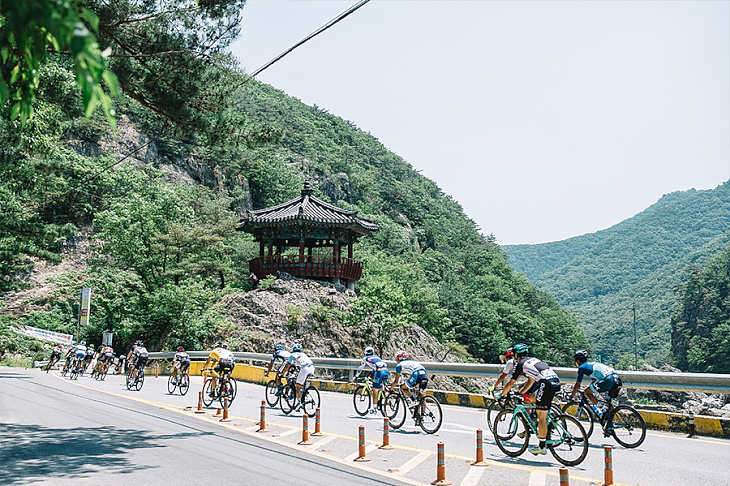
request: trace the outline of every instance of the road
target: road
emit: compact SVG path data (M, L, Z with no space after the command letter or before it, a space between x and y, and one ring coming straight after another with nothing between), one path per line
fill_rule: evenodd
M197 392L203 383L200 377L193 377L191 392L185 397L167 394L167 377L148 377L141 392L125 390L122 376L108 376L106 381L96 381L85 376L76 381L35 370L0 368L0 484L29 484L33 483L76 484L80 482L165 484L178 477L185 484L209 484L220 479L238 484L271 484L301 480L320 485L367 484L428 484L437 478L436 457L437 443L445 443L445 479L462 486L503 484L532 486L559 485L559 463L551 456L508 458L496 447L486 425L483 410L444 405L444 424L437 434L427 436L409 420L401 430L390 432L391 451L377 448L382 442L382 417L359 417L354 413L351 395L322 392L321 437L310 436L311 445L298 445L302 438L302 414L286 416L278 409L266 408L267 432L258 432L263 387L240 382L238 395L229 412L231 423L221 423L213 408L197 415ZM644 486L730 484L730 471L725 466L730 449L728 440L651 431L643 445L635 450L624 449L609 438L605 443L613 447L613 472L615 484ZM591 450L583 464L569 469L570 484L584 486L604 481L604 456L602 439L594 433ZM488 467L470 466L476 455L476 428L484 428L484 456ZM369 462L353 462L358 453L358 426L364 425ZM313 418L309 424L310 434L315 430Z

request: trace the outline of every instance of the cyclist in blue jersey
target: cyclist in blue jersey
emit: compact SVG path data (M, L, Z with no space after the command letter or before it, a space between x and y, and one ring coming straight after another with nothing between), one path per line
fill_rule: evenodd
M374 348L368 345L365 349L365 356L362 361L354 378L357 378L365 368L370 368L370 371L373 375L372 394L373 400L373 404L369 412L374 415L378 410L378 398L383 382L389 378L390 374L386 363L381 358L374 354Z
M616 398L620 391L622 384L619 376L613 368L603 363L588 361L588 353L584 350L578 350L574 355L574 359L578 370L577 379L573 387L570 398L572 399L578 391L584 376L591 378L591 383L585 390L585 394L588 399L593 405L594 409L600 416L604 411L597 408L598 400L594 392L607 392L611 398Z

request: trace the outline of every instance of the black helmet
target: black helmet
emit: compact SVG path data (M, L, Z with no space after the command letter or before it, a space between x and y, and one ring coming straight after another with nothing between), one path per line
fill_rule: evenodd
M577 350L574 355L574 359L582 363L587 361L588 357L588 352L585 350Z

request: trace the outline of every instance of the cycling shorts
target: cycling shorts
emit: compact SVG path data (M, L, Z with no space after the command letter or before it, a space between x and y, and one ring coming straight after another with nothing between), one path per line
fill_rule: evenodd
M85 352L80 352L75 354L75 358L79 360L82 360L86 357Z
M622 383L618 375L614 373L605 377L604 379L595 382L590 385L590 388L597 392L603 393L608 391L611 398L616 398L618 395L622 386Z
M138 369L139 369L146 365L148 361L148 357L146 356L137 356L134 360L134 361L133 365Z
M560 383L559 378L555 377L554 378L544 379L537 382L538 385L536 395L536 408L539 410L549 410L554 396L560 389Z
M103 362L112 362L114 357L112 353L106 353L100 357L99 360Z
M214 370L216 373L221 374L231 373L235 366L235 364L232 360L226 359L221 359L218 363Z
M181 360L176 362L177 367L181 372L185 372L190 366L191 361L189 360Z
M412 374L405 383L412 389L418 383L420 390L425 390L427 387L429 379L426 370L418 370Z
M388 379L390 375L388 368L380 368L375 370L374 369L373 378L373 382L372 387L376 389L381 389L382 383Z
M52 351L51 359L53 359L53 357L56 357L60 359L61 353L59 352L54 351L53 353Z
M297 376L296 384L300 385L304 385L308 377L314 374L315 369L314 365L304 365L300 370Z

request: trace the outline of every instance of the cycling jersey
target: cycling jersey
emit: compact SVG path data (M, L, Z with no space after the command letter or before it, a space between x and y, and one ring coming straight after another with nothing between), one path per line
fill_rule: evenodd
M420 388L425 390L429 380L425 368L419 363L413 360L402 360L396 366L396 373L401 374L407 377L406 384L412 388L417 384L419 384Z
M363 358L363 359L361 364L357 371L358 375L365 367L371 368L373 372L373 388L379 389L384 381L390 376L389 371L386 363L376 355L370 355Z
M190 367L191 359L187 352L182 351L176 353L173 359L173 363L179 363L179 369L184 372Z
M147 363L148 359L148 353L147 349L143 346L138 345L134 348L132 357L133 361L133 365L137 368L139 368L143 366Z
M74 354L77 359L83 359L85 358L87 349L85 345L80 344L76 346Z
M53 355L60 357L63 347L60 345L59 345L55 347L52 352L52 356L55 356Z
M503 370L501 374L502 376L506 376L512 373L514 369L515 363L514 359L509 359L505 364Z
M589 387L598 392L605 392L610 391L616 387L621 388L621 383L620 378L613 368L604 364L596 362L585 362L578 367L577 383L581 383L584 375L595 380ZM610 394L612 398L618 397L619 389Z
M556 373L547 365L537 358L531 357L524 357L516 365L512 377L515 381L521 374L534 380L537 384L537 388L535 393L536 401L536 408L539 410L549 410L553 398L555 394L560 388L560 382Z
M299 385L304 385L307 377L314 374L314 365L311 359L303 352L292 352L287 361L290 365L295 365L301 367L297 377L296 382Z

